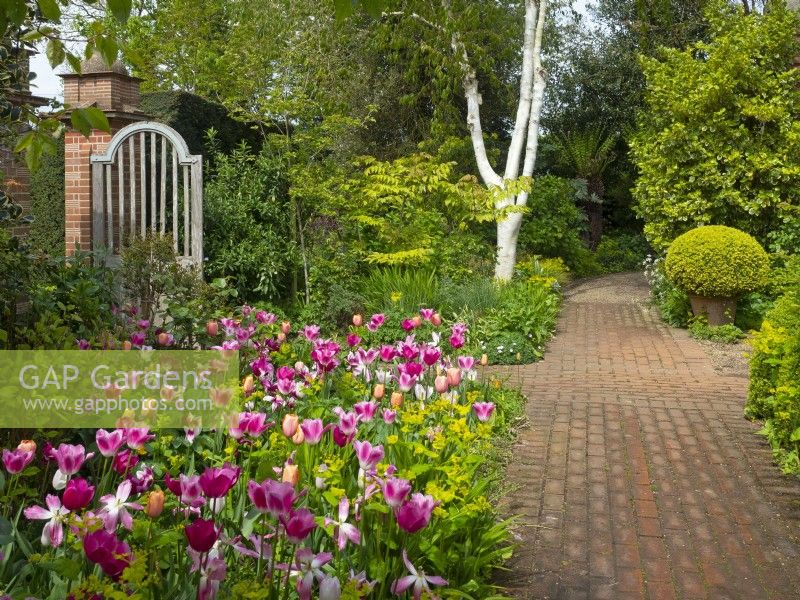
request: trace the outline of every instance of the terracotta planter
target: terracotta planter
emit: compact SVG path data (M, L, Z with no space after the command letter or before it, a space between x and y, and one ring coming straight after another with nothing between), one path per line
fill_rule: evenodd
M690 294L689 296L693 313L695 316L706 315L709 325L714 326L724 325L733 323L736 313L737 303L736 299L726 298L716 298L701 296Z

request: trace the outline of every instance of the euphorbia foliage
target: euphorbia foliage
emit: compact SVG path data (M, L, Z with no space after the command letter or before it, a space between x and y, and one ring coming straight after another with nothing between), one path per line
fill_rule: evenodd
M478 468L496 430L503 426L506 389L481 383L474 358L459 354L469 332L462 323L444 328L432 309L408 319L407 336L393 344L371 345L384 321L382 315L356 319L347 344L325 337L313 324L296 330L265 312L244 306L235 317L207 326L217 349L238 349L244 358L240 398L243 408L227 430L203 431L194 423L181 430L120 429L77 432L56 447L26 441L2 453L7 479L0 591L18 597L89 599L184 598L349 598L428 597L458 589L475 597L489 596L488 574L506 553L507 532L486 498L487 481Z

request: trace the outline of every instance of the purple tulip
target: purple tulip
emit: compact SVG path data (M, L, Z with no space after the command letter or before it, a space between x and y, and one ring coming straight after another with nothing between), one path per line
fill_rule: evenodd
M23 451L18 448L10 451L6 449L3 450L2 458L4 466L8 473L14 475L22 472L34 458L34 452L30 451Z
M209 551L215 544L219 536L220 530L215 524L213 520L197 519L184 529L184 531L190 547L197 552L204 553Z
M459 368L460 368L464 371L468 371L472 369L475 363L475 358L471 356L459 356L457 360Z
M113 533L101 529L87 534L83 539L84 552L90 561L98 564L106 575L117 581L131 561L132 557L130 546L122 541Z
M406 331L411 331L415 328L415 324L413 320L411 319L404 319L401 323L402 328Z
M429 367L437 363L441 357L441 352L439 349L432 346L425 345L421 352L421 358L425 365Z
M77 511L82 509L89 505L94 496L95 490L94 486L91 486L84 478L74 478L68 482L62 496L62 502L64 507L71 511Z
M379 353L382 361L387 362L391 362L397 355L397 351L393 346L389 345L383 345L380 349Z
M137 450L143 447L145 443L155 438L155 435L149 433L149 428L129 428L125 430L126 438L126 443L130 449Z
M414 533L425 527L429 524L433 510L436 504L432 496L419 493L412 494L411 499L406 501L397 509L395 514L398 525L404 530L410 533Z
M124 475L134 468L139 461L139 459L130 449L124 449L115 456L113 460L112 467L115 472L121 475Z
M433 316L435 312L435 310L434 309L426 308L422 308L419 312L423 319L427 321L430 321Z
M31 506L24 509L24 514L27 519L32 520L48 520L43 529L41 537L41 542L43 546L59 547L63 540L63 523L66 519L66 516L70 511L62 506L60 499L57 496L48 494L46 497L46 502L47 508L39 506Z
M302 335L309 341L314 341L319 335L320 327L316 325L305 325L302 331Z
M369 422L373 420L380 405L377 401L363 401L358 403L353 406L354 410L360 421L365 422Z
M354 333L350 333L347 337L347 342L348 346L352 347L356 347L357 346L361 343L361 337Z
M306 538L316 526L314 516L311 511L305 508L289 511L288 516L284 516L281 520L284 526L288 540L294 544L298 544Z
M93 456L93 452L86 456L84 445L73 445L61 443L55 453L55 459L58 465L59 471L64 475L69 476L78 472L85 461Z
M398 413L394 410L388 409L384 409L382 413L383 420L387 424L393 424L395 421Z
M109 432L103 429L99 429L96 433L95 438L100 454L105 457L111 457L115 455L126 441L125 431L121 429L117 429L111 432Z
M241 471L240 467L226 463L221 467L208 467L199 478L199 484L205 496L209 498L220 498L226 495L237 481Z

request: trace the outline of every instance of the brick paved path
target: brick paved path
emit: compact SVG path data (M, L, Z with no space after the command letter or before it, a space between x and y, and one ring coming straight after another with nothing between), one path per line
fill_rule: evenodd
M499 369L528 395L528 426L522 430L509 467L509 479L517 488L507 500L507 511L520 516L516 531L521 543L499 583L511 589L515 598L647 599L800 599L800 482L780 476L761 437L753 435L758 427L742 418L747 382L746 378L716 375L702 347L681 331L666 327L646 305L647 287L641 276L627 274L586 282L567 292L558 331L543 361L533 365Z

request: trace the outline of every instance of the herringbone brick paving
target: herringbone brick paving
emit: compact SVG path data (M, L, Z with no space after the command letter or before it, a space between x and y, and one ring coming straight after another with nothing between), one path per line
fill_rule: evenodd
M533 365L495 369L526 393L528 426L521 430L507 474L516 489L507 497L505 511L520 516L515 531L520 544L499 582L519 599L783 599L800 599L800 482L780 475L762 438L754 435L759 426L742 418L748 379L717 374L702 346L680 331L665 326L647 304L647 288L642 276L626 274L585 282L568 291L556 334L543 361Z

